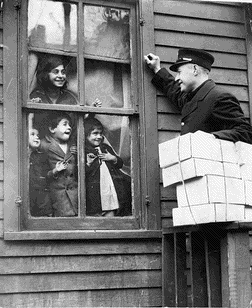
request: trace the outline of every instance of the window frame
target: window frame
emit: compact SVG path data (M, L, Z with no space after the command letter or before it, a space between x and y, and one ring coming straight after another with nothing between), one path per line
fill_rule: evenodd
M55 230L50 229L50 232L44 230L23 230L21 220L22 202L18 197L22 195L23 189L21 182L22 174L22 163L24 159L21 145L23 141L22 136L18 133L21 126L21 110L20 97L27 95L22 89L27 88L26 85L21 87L21 78L18 77L22 71L19 64L20 55L24 53L24 44L19 43L23 41L20 35L20 27L23 27L21 20L24 20L20 7L14 7L12 3L5 4L4 11L5 15L4 22L6 33L4 36L4 45L9 46L8 50L4 50L4 63L6 67L4 71L4 78L5 82L4 89L5 102L11 102L5 105L5 119L4 128L8 133L8 137L5 136L4 144L5 158L5 176L4 189L5 193L4 230L5 239L37 238L39 233L42 238L53 236L57 238L58 234L71 234L75 239L76 234L80 233L96 238L113 235L117 238L119 232L123 238L133 234L139 234L138 236L143 237L144 232L148 230L160 230L160 214L159 185L159 176L157 142L157 138L151 140L148 136L157 136L157 119L153 115L156 111L156 107L153 103L155 100L155 92L150 85L150 74L146 73L143 63L142 55L144 50L150 50L150 42L154 47L154 34L152 1L148 0L147 7L145 2L136 3L136 11L137 18L140 22L140 14L142 19L144 15L153 22L148 26L144 27L135 26L141 31L136 31L136 42L142 42L142 44L136 46L139 56L140 63L136 66L137 71L133 75L134 77L133 82L140 80L139 87L140 91L139 102L144 102L139 104L139 113L143 114L140 125L143 127L143 133L140 134L140 152L142 160L140 161L141 171L140 177L142 192L142 199L139 206L140 216L135 218L139 225L132 228L132 224L128 224L131 219L125 217L119 218L109 219L110 222L116 226L118 221L124 221L125 227L122 223L122 230L117 227L106 232L97 226L91 230L83 229L83 222L73 228L61 229L62 223L69 221L69 226L71 226L71 221L76 218L67 218L57 219L59 223ZM79 106L80 112L92 112L94 108L92 107ZM100 110L109 114L118 113L118 110ZM71 110L71 106L62 106L62 110ZM125 112L132 115L132 110L129 110ZM108 1L102 1L104 5L108 5ZM148 34L148 31L153 31L153 36ZM34 104L27 107L30 108L36 108ZM93 221L93 218L85 218L85 220ZM42 220L46 225L47 219L40 219ZM118 1L124 7L123 1ZM149 236L156 234L148 232ZM130 0L129 3L135 3L135 1ZM72 1L70 2L82 3L78 1ZM149 121L146 121L146 116L148 116ZM8 140L11 140L12 146ZM44 106L48 109L48 105Z

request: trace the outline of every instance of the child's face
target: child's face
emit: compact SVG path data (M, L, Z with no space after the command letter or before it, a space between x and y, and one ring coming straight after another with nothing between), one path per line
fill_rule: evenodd
M37 129L31 128L33 129L29 129L29 147L33 149L37 149L40 145L40 142L39 133Z
M66 77L66 73L65 69L63 65L59 65L53 69L48 73L49 77L49 79L54 86L57 87L63 87L64 83L65 85Z
M95 128L95 129L91 131L89 135L87 137L87 141L92 145L90 146L96 147L100 146L101 143L103 139L103 133L101 129Z
M57 126L58 127L52 128L54 129L50 128L50 132L52 133L54 140L55 138L58 142L63 143L68 141L70 137L72 129L71 127L68 119L62 118L64 119L61 119Z

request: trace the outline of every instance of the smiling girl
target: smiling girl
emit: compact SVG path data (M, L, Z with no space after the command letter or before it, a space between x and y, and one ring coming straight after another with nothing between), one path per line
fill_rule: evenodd
M131 178L120 170L123 166L123 161L108 144L104 143L103 126L101 122L95 118L87 118L84 123L85 131L86 180L87 215L92 216L104 216L108 217L115 216L127 216L132 215Z

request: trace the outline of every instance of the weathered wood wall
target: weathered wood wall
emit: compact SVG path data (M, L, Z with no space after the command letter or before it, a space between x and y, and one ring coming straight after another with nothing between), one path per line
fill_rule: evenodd
M1 9L0 10L0 237L2 237L3 233L3 202L4 198L3 181L4 176L3 171L4 162L3 160L4 156L3 141L3 13Z
M0 45L0 278L0 307L21 307L25 308L52 307L119 307L132 306L136 307L161 306L162 301L161 294L161 240L134 240L93 240L45 241L3 241L3 234L3 123L3 113L2 94L3 82L2 78L3 62L3 49ZM2 14L0 16L0 44L3 44ZM12 46L15 48L15 41Z
M249 118L251 112L249 106L249 90L247 54L246 37L247 33L245 23L244 7L236 3L222 4L220 2L178 1L154 0L154 23L155 45L155 53L160 56L162 62L162 66L168 68L177 58L178 49L182 47L192 47L205 49L215 56L215 61L210 76L216 83L222 86L238 97L241 103L242 108L247 118ZM157 97L158 119L158 127L159 143L169 140L179 135L180 127L180 115L178 111L168 103L166 99L161 92L157 92ZM177 206L176 201L176 193L175 188L168 187L164 188L162 185L162 179L160 176L160 181L162 220L162 226L167 227L172 226L172 208ZM187 262L188 276L188 292L187 297L188 305L191 305L190 277L189 272L190 263L188 254ZM252 249L252 238L250 246Z
M161 306L161 240L132 240L60 241L13 241L7 242L3 240L3 128L2 76L3 64L3 48L0 46L0 238L0 307L96 307L103 306L112 307L133 306L146 307L150 306L155 307ZM193 47L204 48L213 54L216 59L211 75L214 80L234 93L241 101L244 112L249 118L247 67L245 34L243 10L240 6L211 3L158 0L154 0L154 20L156 48L155 52L163 60L162 64L167 67L174 61L179 47ZM157 99L158 109L159 143L179 135L180 123L179 113L167 103L163 95L158 92ZM170 188L163 188L160 181L162 216L163 226L171 226L171 209L176 206L175 190ZM2 15L0 25L0 44L2 44Z
M162 66L168 68L177 58L177 52L180 47L188 47L201 48L210 52L216 58L210 76L216 83L227 89L236 96L240 100L242 108L247 118L249 118L249 100L247 71L246 36L244 12L243 7L236 4L222 4L219 2L202 2L196 1L192 2L180 1L154 0L155 49L156 54L160 56L162 62ZM157 93L158 123L159 143L169 140L179 135L180 125L180 113L168 103L166 98L160 92ZM176 193L174 188L163 188L161 178L160 179L162 215L162 223L163 227L172 226L171 214L172 208L176 206Z
M129 241L107 241L50 241L28 242L0 242L0 272L1 276L0 283L0 307L7 307L102 307L120 307L135 306L140 307L161 306L161 246L159 241L150 240L142 241L133 240Z

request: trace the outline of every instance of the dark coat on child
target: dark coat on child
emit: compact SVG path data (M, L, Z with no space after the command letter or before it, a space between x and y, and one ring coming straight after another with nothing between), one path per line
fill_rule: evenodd
M41 149L46 153L49 165L51 170L48 174L49 179L50 195L52 202L52 206L54 210L54 216L58 217L75 216L78 214L78 193L77 170L76 158L73 154L68 161L68 165L66 170L61 170L55 177L52 172L55 167L57 162L63 160L70 155L69 146L66 155L55 140L51 136L47 136L41 140Z
M106 151L115 156L116 156L117 160L115 164L109 161L105 161L109 171L114 184L118 199L119 203L119 209L116 214L118 216L128 216L132 214L132 205L131 184L131 180L130 176L126 174L121 170L120 170L123 166L123 161L114 151L108 144L102 143L100 147L102 153L106 153ZM98 216L102 214L101 200L100 187L100 162L98 156L90 166L86 165L86 193L87 207L86 211L88 216ZM94 147L86 145L85 152L86 157L90 153L97 155L97 151Z
M33 150L30 155L29 168L29 185L30 207L30 212L31 216L37 217L46 216L52 216L53 212L50 200L48 183L47 180L47 174L50 170L47 159L46 154L38 150Z
M181 92L179 84L169 72L164 68L163 68L157 72L152 81L155 86L166 95L170 103L176 106L182 114L181 123L181 135L191 132L193 133L199 130L213 134L218 138L235 142L240 141L252 143L252 129L249 123L245 117L238 100L235 96L215 84L213 80L210 79L205 82L194 92L186 94Z

